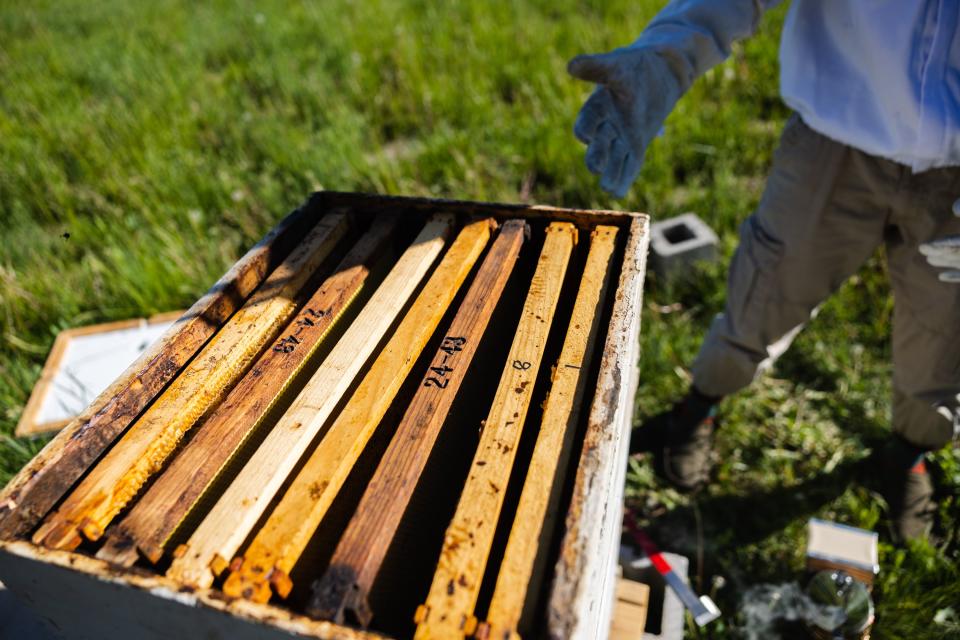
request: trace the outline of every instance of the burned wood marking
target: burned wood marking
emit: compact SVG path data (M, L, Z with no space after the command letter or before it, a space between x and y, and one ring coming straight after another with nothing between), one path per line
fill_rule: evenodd
M105 528L151 476L159 470L182 437L199 419L222 400L267 343L274 339L282 326L295 311L297 296L318 267L326 260L349 228L344 214L336 214L313 229L305 239L267 279L262 286L134 424L34 535L33 542L55 549L74 549L82 540L80 535L94 541L102 536Z
M106 543L96 556L128 567L135 562L139 552L155 564L160 560L170 537L249 436L259 429L284 391L310 360L338 319L351 303L368 279L371 264L387 242L396 225L396 217L382 215L350 250L333 272L317 289L270 349L265 352L212 415L198 428L189 446L177 455L169 466L119 524L108 532Z
M503 225L448 329L418 390L407 409L362 498L356 511L339 543L326 573L314 586L308 613L315 617L342 621L346 609L366 627L372 615L367 598L443 425L514 267L527 231L527 224L513 219Z
M547 228L546 237L499 384L483 430L477 452L452 521L447 529L439 561L425 605L419 610L415 639L464 637L474 630L476 623L473 613L494 535L525 417L532 399L532 394L564 278L576 237L576 229L571 223L555 223ZM522 363L531 363L525 369Z
M539 593L531 593L531 587L542 575L550 542L549 535L554 529L562 486L562 473L557 472L565 467L585 391L586 377L582 372L590 367L599 332L602 306L610 283L617 232L617 227L597 226L591 234L591 245L559 359L565 365L555 370L542 421L498 576L493 596L483 628L489 638L519 638L521 621L528 623Z
M289 574L320 523L414 364L489 241L493 220L485 219L466 226L448 250L421 292L341 413L326 433L249 547L232 565L232 572L223 587L226 595L265 602L271 597L271 584L281 597L286 597L290 587ZM451 366L432 367L433 375L445 376ZM464 341L446 341L462 349ZM438 388L445 388L449 379L444 378ZM318 492L311 491L317 484L323 488Z
M301 209L284 219L232 267L150 348L68 425L5 487L0 495L0 539L28 534L63 496L210 338L216 332L287 255L300 237L309 229L309 218Z
M441 252L454 223L451 215L434 215L397 262L291 405L179 552L167 573L168 577L193 586L210 587L216 574L225 569L282 485L334 410Z

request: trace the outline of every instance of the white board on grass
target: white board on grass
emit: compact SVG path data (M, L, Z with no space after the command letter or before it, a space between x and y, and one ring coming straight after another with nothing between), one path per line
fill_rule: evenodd
M95 325L62 331L57 337L38 382L32 392L15 432L17 436L37 435L58 430L79 414L157 339L158 339L183 312L171 312L148 319L136 319Z

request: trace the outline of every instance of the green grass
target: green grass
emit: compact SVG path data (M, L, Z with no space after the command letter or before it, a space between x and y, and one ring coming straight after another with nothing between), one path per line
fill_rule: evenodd
M582 165L582 149L571 135L572 121L589 88L565 76L565 61L577 53L605 50L631 41L661 3L646 0L459 3L329 0L323 3L150 3L14 1L0 7L0 483L6 482L43 444L10 436L57 331L81 324L150 314L189 305L247 247L311 190L324 188L642 210L661 217L696 210L720 233L725 260L735 247L737 226L756 205L786 111L777 96L777 40L783 10L765 19L759 35L736 49L731 59L699 82L678 107L651 151L641 180L625 201L609 201ZM695 582L708 592L716 575L727 583L714 592L724 611L734 613L740 593L751 584L795 579L801 571L805 521L815 515L885 532L884 507L864 458L888 433L891 303L882 256L877 256L829 302L772 374L724 404L716 484L694 501L657 485L645 461L632 461L627 494L671 546L694 557ZM896 549L884 535L876 639L960 637L960 503L960 456L943 451L935 456L944 474L943 545ZM672 288L651 280L644 315L641 387L637 399L637 421L667 406L687 385L687 370L711 316L723 306L725 276L722 264ZM729 614L704 637L737 637L737 617Z

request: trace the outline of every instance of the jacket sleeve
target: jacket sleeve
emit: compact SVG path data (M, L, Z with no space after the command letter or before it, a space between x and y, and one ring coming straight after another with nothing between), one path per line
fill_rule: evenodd
M680 85L682 91L686 90L695 79L728 57L734 41L748 37L754 33L764 12L779 4L783 0L672 0L654 18L639 37L629 48L653 50L666 60Z

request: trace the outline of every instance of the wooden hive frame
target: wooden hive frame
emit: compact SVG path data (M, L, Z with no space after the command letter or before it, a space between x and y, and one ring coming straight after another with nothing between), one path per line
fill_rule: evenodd
M614 599L616 558L621 526L621 507L634 396L638 380L640 315L648 238L648 217L628 212L565 209L534 205L512 205L328 192L319 192L279 224L82 414L57 436L0 492L0 581L72 637L164 637L175 636L344 639L385 637L294 613L288 607L227 598L219 589L190 586L139 567L127 568L92 557L89 550L52 550L35 545L28 537L132 423L286 256L320 216L343 209L368 221L378 214L414 216L419 222L436 213L451 213L460 222L489 216L499 223L518 218L543 227L552 222L571 222L585 239L598 224L618 227L618 248L610 282L611 293L595 348L596 372L583 398L583 415L556 534L559 548L540 616L542 634L554 638L603 638L607 633Z

